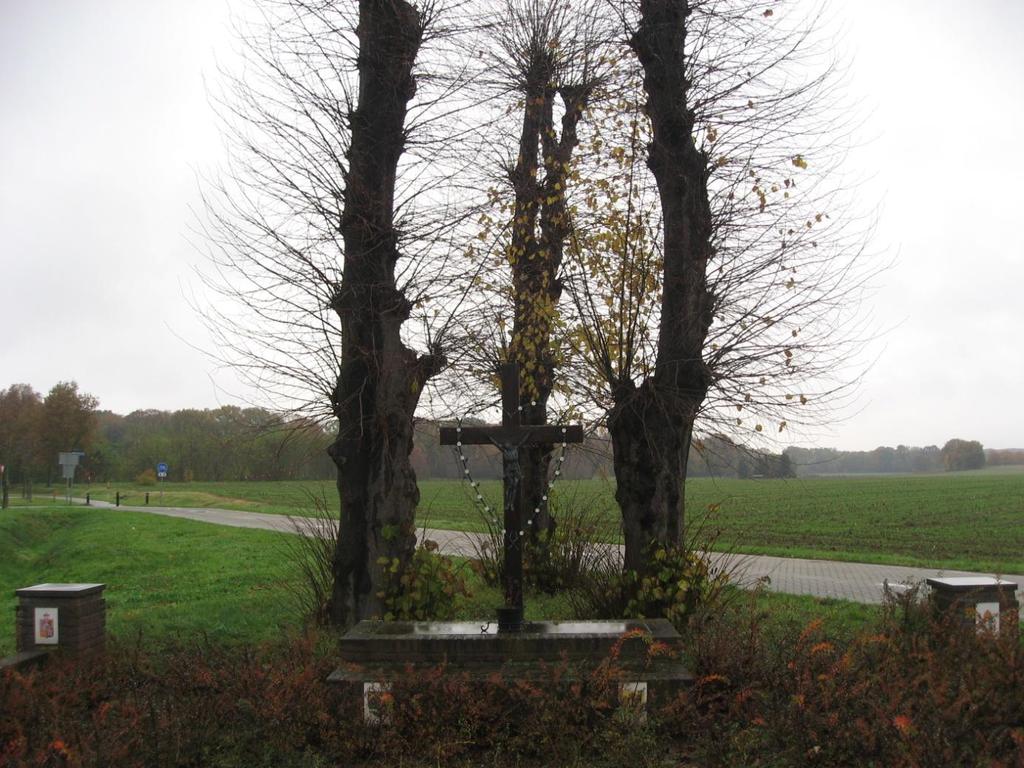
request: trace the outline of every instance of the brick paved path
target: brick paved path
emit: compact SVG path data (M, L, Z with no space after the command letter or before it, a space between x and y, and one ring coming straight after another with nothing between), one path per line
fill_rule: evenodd
M730 562L741 582L751 584L767 576L769 589L781 592L847 600L865 603L881 603L882 585L886 579L891 583L920 581L932 576L995 575L1016 582L1024 589L1024 576L931 569L926 568L754 555L730 555ZM226 510L121 505L122 510L156 514L233 527L251 528L296 533L295 525L287 516ZM479 535L465 532L427 529L425 536L437 542L442 552L455 555L471 555L475 553L474 541ZM110 503L94 501L95 507L114 508Z

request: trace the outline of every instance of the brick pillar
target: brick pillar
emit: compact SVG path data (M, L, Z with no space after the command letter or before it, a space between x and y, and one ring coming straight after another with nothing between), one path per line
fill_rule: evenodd
M968 629L978 628L980 632L985 624L994 629L998 627L1000 632L1018 633L1019 629L1019 604L1015 597L1017 583L990 577L927 578L927 583L932 589L933 600L938 616ZM987 623L984 619L985 613L989 618Z
M106 604L102 595L105 584L61 584L47 583L15 590L19 600L16 610L16 645L18 652L60 649L77 655L103 649L105 642L105 624Z

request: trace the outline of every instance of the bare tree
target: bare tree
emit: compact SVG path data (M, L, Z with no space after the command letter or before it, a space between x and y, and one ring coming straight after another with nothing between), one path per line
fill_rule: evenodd
M414 512L420 496L410 462L414 414L425 383L443 367L442 332L429 307L450 305L460 286L449 271L454 221L461 219L442 183L452 166L444 147L462 127L454 117L459 75L433 77L418 70L425 44L434 43L432 67L445 58L446 34L434 26L439 9L432 1L415 6L405 0L363 0L357 4L310 0L263 0L262 18L245 29L246 66L220 103L234 151L232 169L207 192L210 237L216 269L208 281L231 301L206 313L219 338L223 358L249 375L250 381L287 408L338 421L338 435L329 451L338 469L340 514L329 617L337 626L382 613L380 598L391 571L402 571L415 547Z
M560 277L564 248L572 228L566 200L574 151L578 143L577 128L586 108L602 83L602 22L593 3L581 3L575 6L544 0L507 0L504 16L496 31L499 83L517 97L521 120L515 159L504 167L511 197L505 254L511 278L512 330L506 355L521 365L523 424L547 424L548 402L554 386L556 359L553 337L562 289ZM532 543L541 544L540 532L553 533L555 524L546 502L551 446L532 446L520 451L521 476L520 507L529 514Z
M572 389L603 407L613 445L618 500L624 519L627 569L643 568L649 543L682 541L688 452L699 431L732 433L746 443L766 437L766 425L781 431L805 418L810 422L850 389L840 368L863 340L855 309L872 271L860 263L865 230L843 210L838 146L850 127L837 108L834 63L812 44L817 15L779 24L785 4L738 0L641 0L618 7L634 59L620 55L622 94L611 115L593 121L602 133L588 142L609 170L592 184L577 215L568 283L577 321L569 340L589 364Z

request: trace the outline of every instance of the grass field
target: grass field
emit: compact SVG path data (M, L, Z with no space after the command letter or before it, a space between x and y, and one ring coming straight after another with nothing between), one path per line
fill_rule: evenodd
M51 509L8 510L0 516L0 657L14 651L14 589L42 582L98 582L107 583L108 631L112 636L129 641L139 638L145 644L169 641L228 643L271 641L303 626L298 605L288 584L296 584L297 572L281 534L217 526L138 513L58 507ZM807 597L767 594L755 598L780 626L801 624L820 616L840 631L853 631L877 615L877 607ZM473 594L459 606L459 619L489 618L501 600L498 590L484 586L467 566L464 571ZM571 619L567 601L561 596L529 595L526 606L529 619Z
M720 530L719 547L752 553L1024 574L1024 471L984 471L910 476L835 477L782 480L691 479L687 486L688 511L694 520L716 504L707 526ZM280 514L305 514L313 508L309 494L324 494L331 500L334 489L331 483L305 482L174 483L150 489L134 486L91 487L93 498L112 500L116 490L126 495L125 504L141 504L148 489L152 505L213 507ZM464 530L482 530L482 518L474 506L466 484L456 481L422 480L419 525ZM617 521L613 484L598 480L561 483L555 502L581 504L598 510L613 531ZM498 481L482 482L483 493L491 504L501 503Z
M285 586L293 568L282 555L281 535L260 531L245 531L143 514L59 507L52 510L8 510L0 519L0 655L13 651L14 589L42 582L98 582L107 583L108 629L113 634L127 639L139 633L145 638L201 637L205 633L212 640L263 640L275 636L283 627L296 626L291 596Z

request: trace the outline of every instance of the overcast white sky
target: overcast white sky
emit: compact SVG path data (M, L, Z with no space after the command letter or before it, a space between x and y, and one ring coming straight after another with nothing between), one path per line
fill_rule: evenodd
M217 165L222 149L206 89L217 80L216 60L231 60L233 45L226 0L0 0L0 388L23 381L44 392L59 380L75 379L106 408L123 413L140 408L210 407L231 402L238 385L191 346L208 347L208 338L185 298L199 287L191 270L203 259L190 240L191 207L197 205L197 175ZM865 104L864 146L852 157L853 173L867 177L859 191L867 205L883 205L873 250L896 258L870 307L879 326L892 328L872 350L878 358L866 375L854 412L812 442L850 449L869 449L882 444L940 445L953 436L981 440L987 447L1024 447L1024 235L1022 230L1024 105L1024 2L1013 0L835 0L833 11L846 28L842 45L850 54L850 88Z

